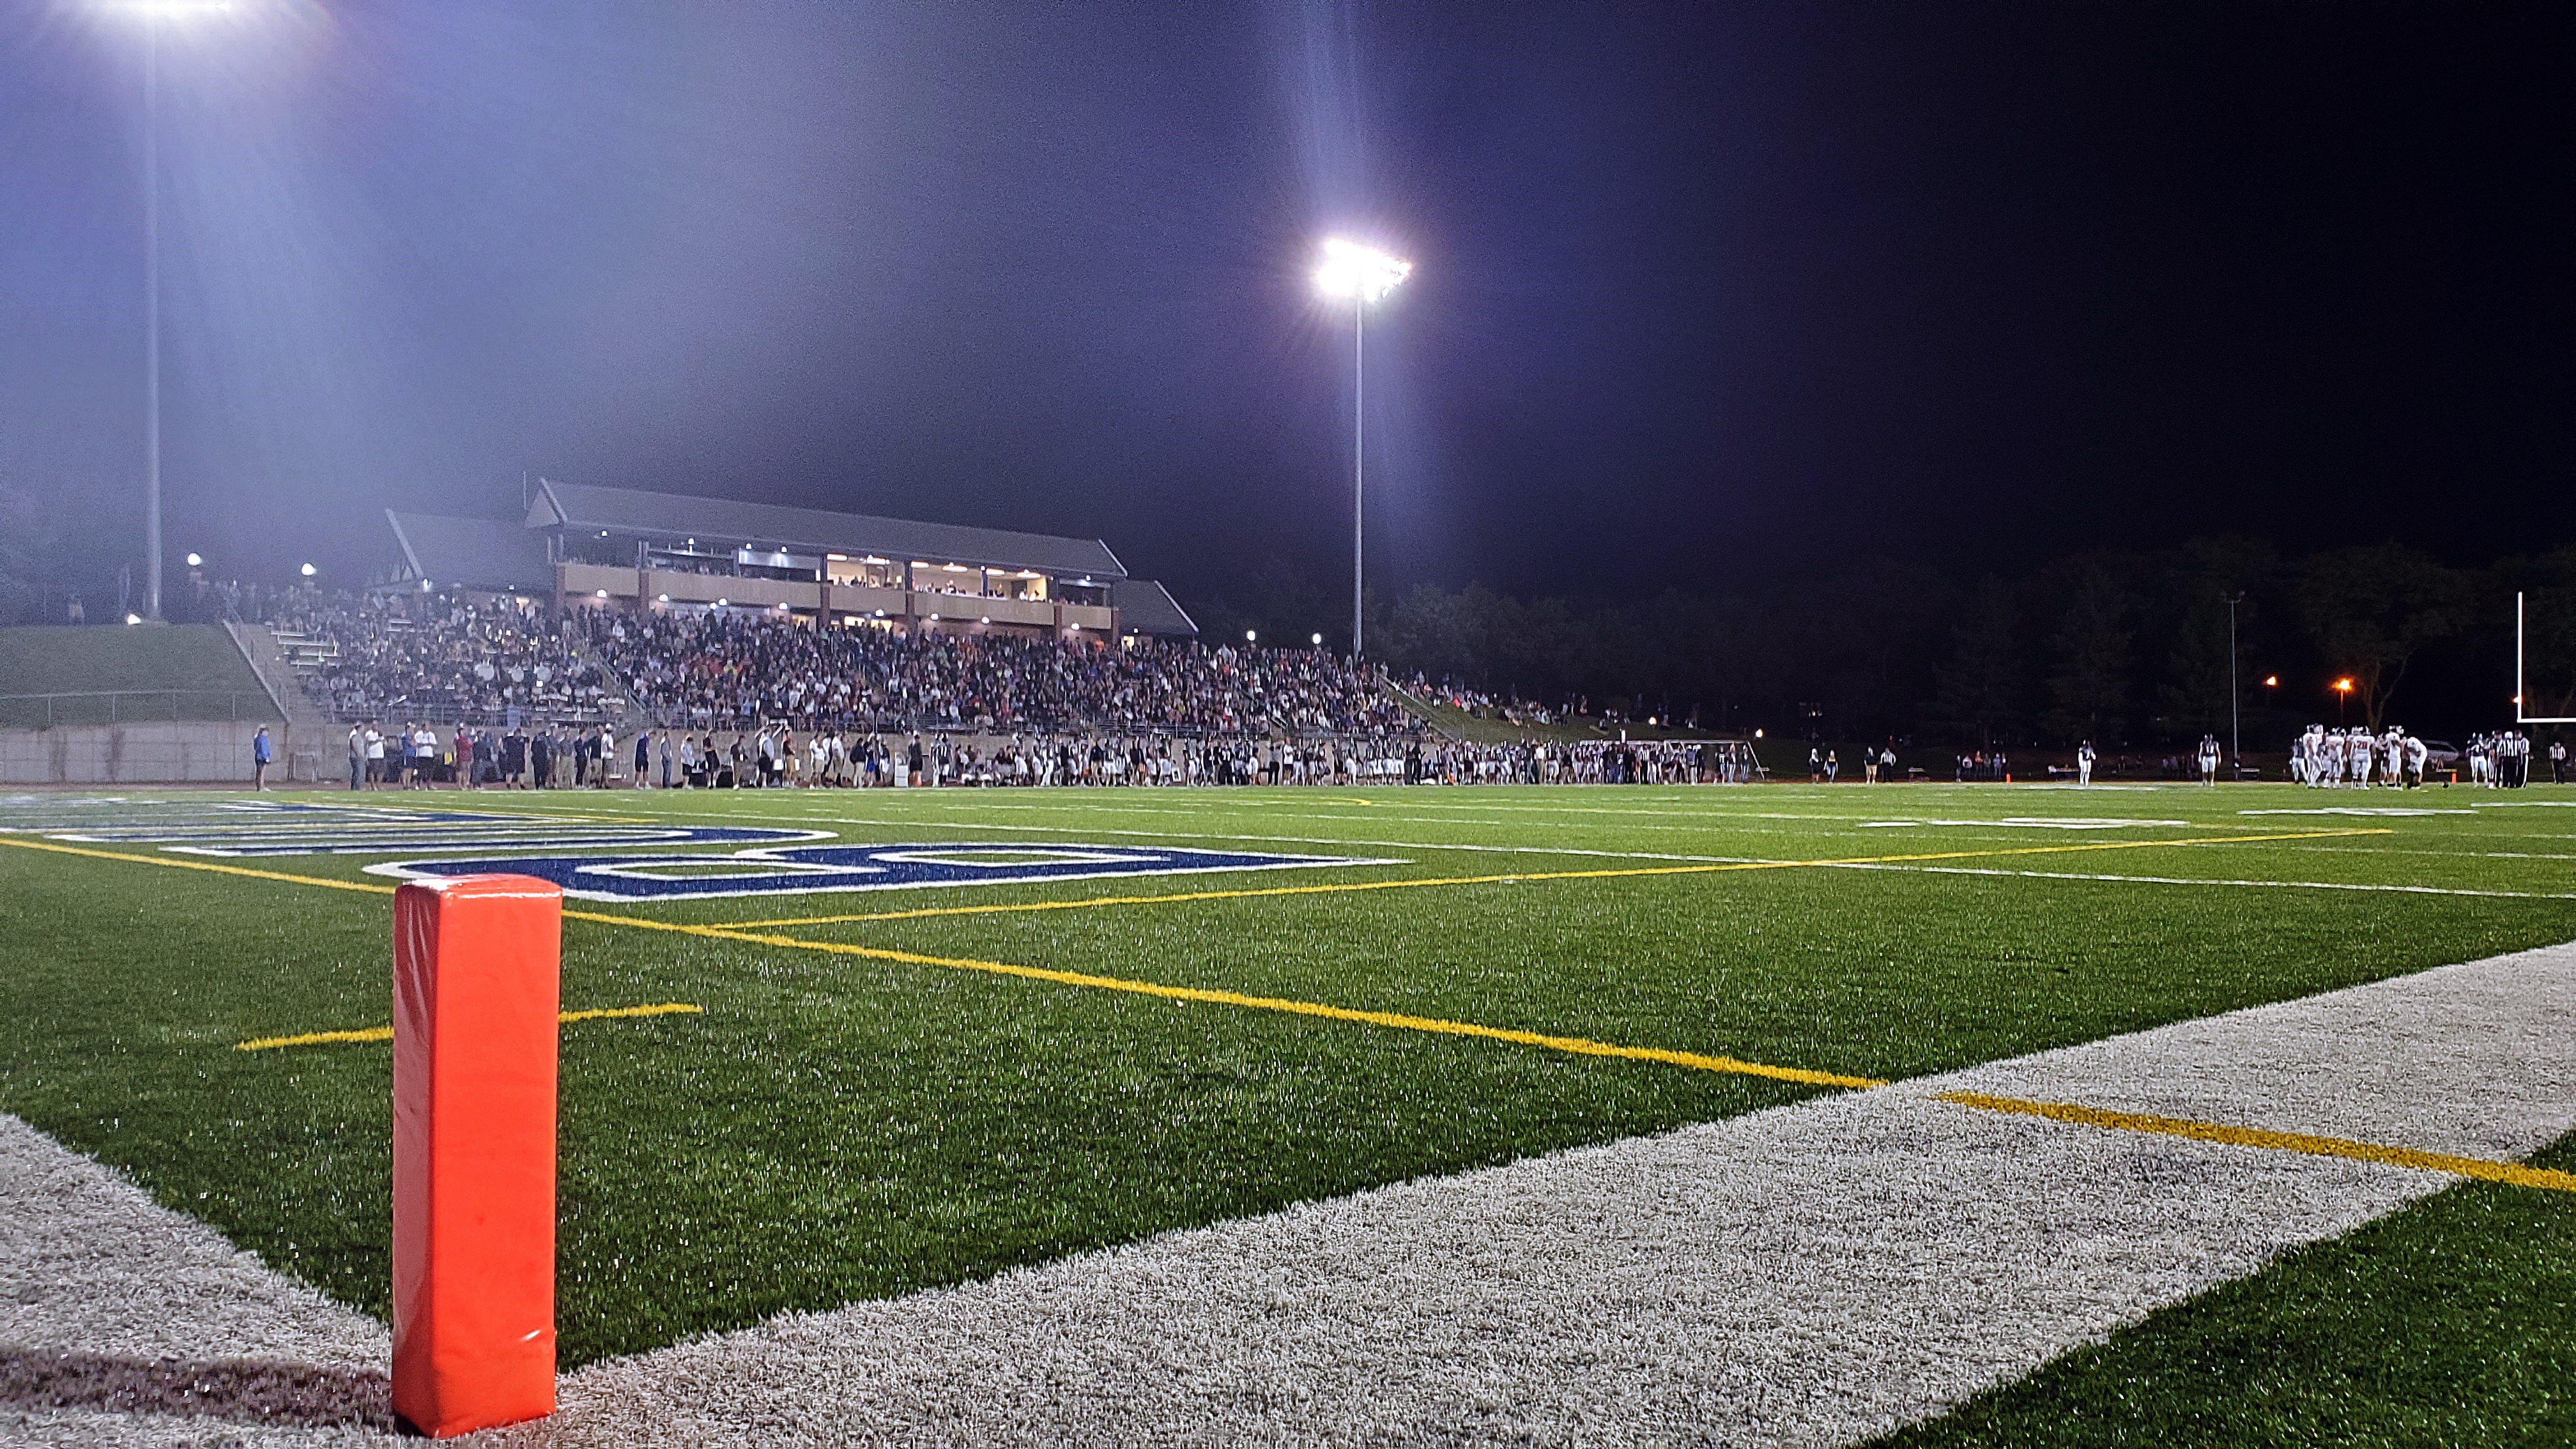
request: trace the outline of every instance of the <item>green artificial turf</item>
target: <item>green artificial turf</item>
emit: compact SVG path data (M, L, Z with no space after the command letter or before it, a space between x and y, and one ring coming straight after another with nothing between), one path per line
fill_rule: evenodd
M2470 1182L2338 1239L2297 1250L2257 1276L2221 1286L1930 1421L1878 1441L1879 1449L1966 1449L1970 1446L2265 1446L2552 1445L2576 1444L2576 1194ZM2532 1159L2543 1167L2576 1168L2576 1136Z
M1498 876L1482 883L775 927L760 933L1241 993L1885 1078L1935 1071L2576 936L2576 812L2462 791L2333 796L2275 787L2099 792L1940 786L1731 789L832 791L307 795L308 802L802 827L858 844L1177 845L1395 859L1398 865L580 907L698 925L1018 902ZM1645 1062L576 920L565 931L566 1009L689 1001L705 1015L576 1023L563 1031L560 1332L568 1365L799 1309L899 1293L1314 1198L1717 1118L1819 1089ZM389 1063L382 1044L235 1052L241 1040L384 1023L389 1017L387 899L209 873L0 848L0 931L17 949L0 980L0 1107L131 1173L153 1193L353 1305L385 1311ZM291 875L356 880L373 856L297 855L242 863ZM1696 870L1719 859L1876 863L1535 880L1552 872ZM2158 883L2254 879L2491 892L2466 895ZM2455 815L2243 815L2322 808L2439 808ZM2320 837L2207 845L2125 844L2248 835ZM148 843L80 847L159 855Z

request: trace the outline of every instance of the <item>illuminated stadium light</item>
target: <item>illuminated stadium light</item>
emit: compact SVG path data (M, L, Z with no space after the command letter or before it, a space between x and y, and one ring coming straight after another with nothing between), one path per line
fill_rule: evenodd
M935 623L939 621L941 616L938 612L933 612L928 616L929 622Z
M194 551L186 555L186 564L192 568L200 567L203 562L202 556Z
M670 596L666 593L657 595L657 602L665 604L670 603Z
M1368 304L1382 300L1409 276L1413 264L1339 238L1328 238L1322 243L1323 259L1314 276L1319 293L1329 298L1348 299L1354 303L1353 547L1352 614L1354 660L1364 654L1364 603L1363 594L1364 516L1365 317Z
M1338 238L1328 238L1322 243L1323 259L1315 273L1316 286L1323 295L1336 298L1356 298L1367 303L1380 300L1408 278L1412 264L1367 247Z
M597 590L595 596L600 599L607 599L609 596L609 590L602 588Z
M137 614L129 612L125 617L124 623L129 626L134 626L139 625L142 621L142 617Z
M979 623L986 625L991 624L991 619L989 615L979 618Z
M303 577L310 578L316 575L317 571L316 566L308 562L301 565L300 572Z
M1318 632L1310 635L1310 642L1313 646L1320 647L1323 642L1323 636Z
M1253 630L1248 629L1245 634L1246 643L1252 643L1257 642L1257 632Z

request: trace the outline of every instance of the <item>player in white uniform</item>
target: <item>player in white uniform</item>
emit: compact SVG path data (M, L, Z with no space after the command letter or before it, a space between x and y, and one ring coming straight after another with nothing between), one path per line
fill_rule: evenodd
M2221 753L2214 735L2205 735L2198 752L2199 766L2204 785L2214 785L2216 771L2220 762Z
M2089 786L2096 758L2096 754L2089 740L2080 743L2076 756L2079 781L2079 786Z

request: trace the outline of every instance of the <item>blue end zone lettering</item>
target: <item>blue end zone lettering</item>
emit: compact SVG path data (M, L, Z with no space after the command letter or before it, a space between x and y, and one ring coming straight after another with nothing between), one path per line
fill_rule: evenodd
M527 875L554 882L570 897L601 902L675 900L983 885L1010 885L1118 877L1403 864L1395 859L1264 854L1155 847L977 842L973 843L814 846L746 851L730 855L673 855L609 857L549 856L389 862L365 867L369 873L406 878L501 873Z

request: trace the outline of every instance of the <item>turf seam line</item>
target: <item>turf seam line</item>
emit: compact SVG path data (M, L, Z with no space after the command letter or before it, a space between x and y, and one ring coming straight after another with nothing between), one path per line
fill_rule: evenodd
M2089 1107L2078 1104L2044 1102L1958 1091L1937 1093L1938 1100L1984 1111L2037 1117L2065 1123L2409 1168L2548 1190L2576 1192L2576 1173L2344 1139Z
M391 1041L394 1033L391 1026L325 1031L250 1040L235 1044L234 1050L247 1052L308 1045ZM637 1018L676 1014L704 1014L704 1007L683 1003L659 1003L629 1007L588 1009L559 1013L559 1024L601 1019Z

